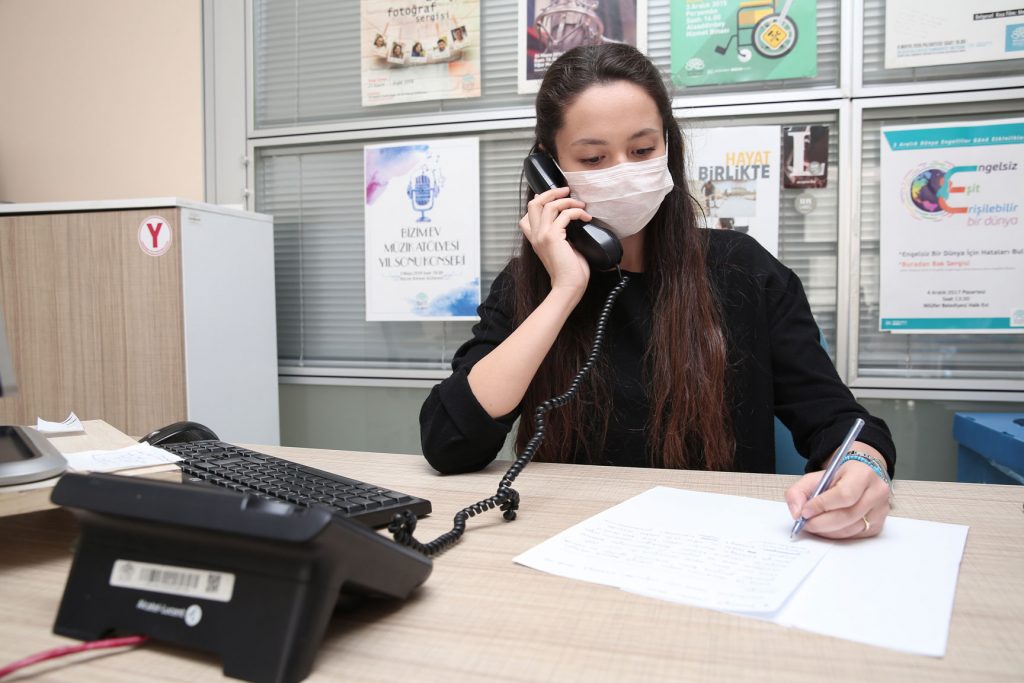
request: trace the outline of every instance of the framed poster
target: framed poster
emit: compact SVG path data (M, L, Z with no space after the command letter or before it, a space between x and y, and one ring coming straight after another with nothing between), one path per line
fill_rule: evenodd
M1024 333L1024 203L1020 197L1024 182L1024 118L1010 120L887 127L881 128L880 219L880 331L908 333Z
M820 189L827 186L828 171L829 125L796 125L782 127L782 143L783 187L787 189L806 188Z
M434 0L428 3L398 5L388 0L361 0L361 74L362 106L370 106L419 101L479 97L481 93L480 38L480 15L479 0Z
M519 0L518 43L518 94L536 93L548 66L563 53L576 46L607 43L628 43L646 52L646 34L647 0Z
M1003 60L1024 58L1024 5L1018 0L986 0L982 2L964 2L960 0L889 0L885 5L885 68L890 69Z
M739 231L749 234L774 255L778 254L780 174L779 148L780 144L780 126L747 126L697 129L690 130L688 137L690 158L689 171L690 194L698 200L704 219L704 227Z
M480 299L479 206L479 141L475 136L368 146L364 148L366 321L435 320L475 320Z
M812 77L817 74L816 0L671 0L671 67L674 83L682 88L717 84Z

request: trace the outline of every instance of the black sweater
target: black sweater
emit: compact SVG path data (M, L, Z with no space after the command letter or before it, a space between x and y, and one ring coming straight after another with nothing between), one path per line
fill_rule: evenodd
M799 278L747 235L724 230L708 230L706 264L717 297L728 346L728 393L736 445L735 467L737 471L774 473L774 415L791 429L797 449L809 459L808 471L822 468L857 416L867 421L858 439L879 449L893 474L895 449L885 422L868 414L841 381L824 348ZM488 297L478 309L480 322L473 327L473 338L460 347L452 360L453 374L432 389L420 412L421 439L424 456L440 472L451 473L480 470L495 458L520 410L497 419L487 415L468 385L468 371L512 332L511 290L514 284L506 269L495 279ZM645 426L650 412L642 372L642 358L650 341L651 319L650 291L644 274L633 273L613 308L608 324L605 350L616 375L612 378L613 410L602 460L593 464L647 466ZM618 278L614 272L593 273L591 285L608 292Z

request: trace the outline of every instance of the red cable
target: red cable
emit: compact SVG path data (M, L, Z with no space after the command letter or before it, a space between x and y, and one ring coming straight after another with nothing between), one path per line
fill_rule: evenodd
M86 642L75 645L55 648L38 653L12 663L0 668L0 678L3 678L9 674L27 666L67 655L90 650L138 645L147 641L149 636L138 635Z

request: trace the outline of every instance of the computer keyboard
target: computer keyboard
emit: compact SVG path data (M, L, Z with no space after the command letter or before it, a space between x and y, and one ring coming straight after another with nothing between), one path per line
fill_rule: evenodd
M205 440L179 443L159 444L161 448L182 458L179 464L185 483L206 483L245 493L252 493L268 499L276 499L299 505L324 507L336 514L373 527L386 526L397 512L408 510L418 516L430 514L432 504L427 500L303 465L297 463L216 440Z

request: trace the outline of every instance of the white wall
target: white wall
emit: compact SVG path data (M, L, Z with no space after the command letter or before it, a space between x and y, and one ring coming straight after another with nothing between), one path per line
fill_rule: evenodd
M0 0L0 201L53 201L173 196L203 200L202 8L199 0Z

